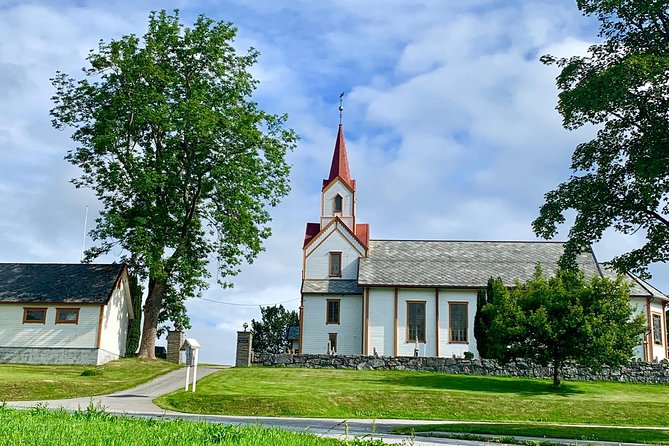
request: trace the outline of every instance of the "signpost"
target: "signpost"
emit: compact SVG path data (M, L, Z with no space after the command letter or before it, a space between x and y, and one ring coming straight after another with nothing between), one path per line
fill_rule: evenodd
M196 388L198 357L200 345L195 338L186 338L186 339L181 349L185 351L187 369L186 372L186 376L185 391L188 391L189 386L190 382L190 375L191 367L193 367L192 392L195 392Z

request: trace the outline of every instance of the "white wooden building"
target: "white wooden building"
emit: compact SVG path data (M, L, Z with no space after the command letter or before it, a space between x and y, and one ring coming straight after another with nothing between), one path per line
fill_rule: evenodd
M125 356L128 321L134 317L131 302L131 295L127 266L120 264L41 264L0 263L0 362L56 364L101 364Z
M303 257L299 344L302 353L322 354L335 352L342 355L414 356L416 349L419 356L461 356L468 351L478 356L473 330L477 291L486 284L489 277L500 277L507 284L531 278L538 263L547 274L552 274L564 249L564 243L545 241L452 241L428 240L370 240L369 224L358 222L356 214L356 183L350 176L343 129L340 123L329 176L322 183L319 223L307 223L303 249ZM669 358L667 351L665 312L669 298L642 280L630 275L632 304L648 318L648 329L643 342L636 350L636 357L649 361ZM579 264L587 275L615 276L598 263L592 251L579 256Z

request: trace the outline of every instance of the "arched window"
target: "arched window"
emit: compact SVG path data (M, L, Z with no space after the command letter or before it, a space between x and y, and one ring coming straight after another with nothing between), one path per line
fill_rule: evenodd
M343 198L341 195L337 194L334 198L334 212L342 212L343 208Z

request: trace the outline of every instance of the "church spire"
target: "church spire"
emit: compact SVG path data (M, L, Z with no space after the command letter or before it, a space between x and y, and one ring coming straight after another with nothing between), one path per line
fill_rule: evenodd
M339 97L340 103L339 107L340 119L331 166L329 177L323 181L323 189L335 179L335 178L340 177L351 189L355 190L355 181L351 179L345 141L342 121L343 103L343 98L344 92L342 92Z
M325 183L328 184L336 178L339 177L352 188L354 184L350 174L349 166L344 135L343 125L339 124L338 131L329 176Z

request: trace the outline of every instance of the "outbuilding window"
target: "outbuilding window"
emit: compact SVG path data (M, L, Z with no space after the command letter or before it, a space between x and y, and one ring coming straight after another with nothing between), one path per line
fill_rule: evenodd
M56 308L56 317L55 324L78 324L79 314L80 308Z
M23 320L24 324L28 323L32 323L45 324L46 318L46 314L47 310L46 308L24 307Z

